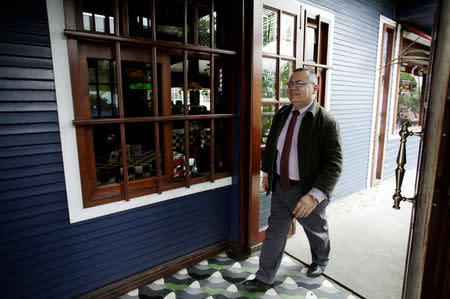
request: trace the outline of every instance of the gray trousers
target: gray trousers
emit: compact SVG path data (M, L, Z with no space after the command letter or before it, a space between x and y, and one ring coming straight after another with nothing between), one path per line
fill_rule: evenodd
M279 179L275 178L272 191L271 208L271 214L269 218L268 225L260 254L259 269L256 274L256 278L265 283L272 283L280 265L287 239L289 229L294 216L292 212L296 204L304 194L299 184L294 184L288 189L284 189L281 185ZM312 262L321 265L325 265L328 263L330 248L330 242L327 221L325 213L329 201L327 198L316 207L307 218L295 218L303 227L309 242L312 256Z

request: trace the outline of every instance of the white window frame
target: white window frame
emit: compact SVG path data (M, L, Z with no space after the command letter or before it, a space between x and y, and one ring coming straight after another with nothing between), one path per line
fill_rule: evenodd
M81 180L75 127L72 122L74 119L74 113L71 81L70 76L67 42L67 40L64 34L65 24L64 9L63 0L46 0L52 56L56 97L63 163L70 223L75 223L152 204L184 196L228 186L232 184L232 177L228 177L216 180L212 183L208 182L193 185L189 188L184 187L165 191L161 194L153 194L142 196L126 201L125 200L88 208L83 207Z

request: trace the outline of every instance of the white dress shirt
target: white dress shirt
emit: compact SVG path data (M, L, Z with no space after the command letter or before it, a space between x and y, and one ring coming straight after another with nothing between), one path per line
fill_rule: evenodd
M301 123L304 116L306 112L312 104L312 103L300 109L296 121L293 133L291 148L289 156L289 179L298 181L300 180L298 164L298 134ZM277 145L276 173L280 174L280 165L281 155L290 121L292 117L292 111L288 117L282 129L278 138ZM319 203L327 198L326 194L325 194L320 190L314 187L307 193L316 198ZM263 176L267 176L267 173L263 172Z

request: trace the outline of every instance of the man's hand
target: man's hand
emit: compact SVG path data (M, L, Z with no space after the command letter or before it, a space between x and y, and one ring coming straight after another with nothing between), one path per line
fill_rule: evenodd
M266 177L263 177L262 182L262 188L264 192L267 192L268 188L268 176L264 176Z
M292 213L296 216L294 217L304 218L309 216L310 214L318 204L318 202L309 194L305 194L299 201L296 205Z

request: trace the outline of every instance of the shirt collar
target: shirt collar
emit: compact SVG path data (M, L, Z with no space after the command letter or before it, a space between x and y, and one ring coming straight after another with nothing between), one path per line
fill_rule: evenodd
M299 115L301 115L305 114L308 109L312 106L315 100L314 99L311 103L306 106L305 106L298 110L299 111ZM292 112L294 109L293 107Z

